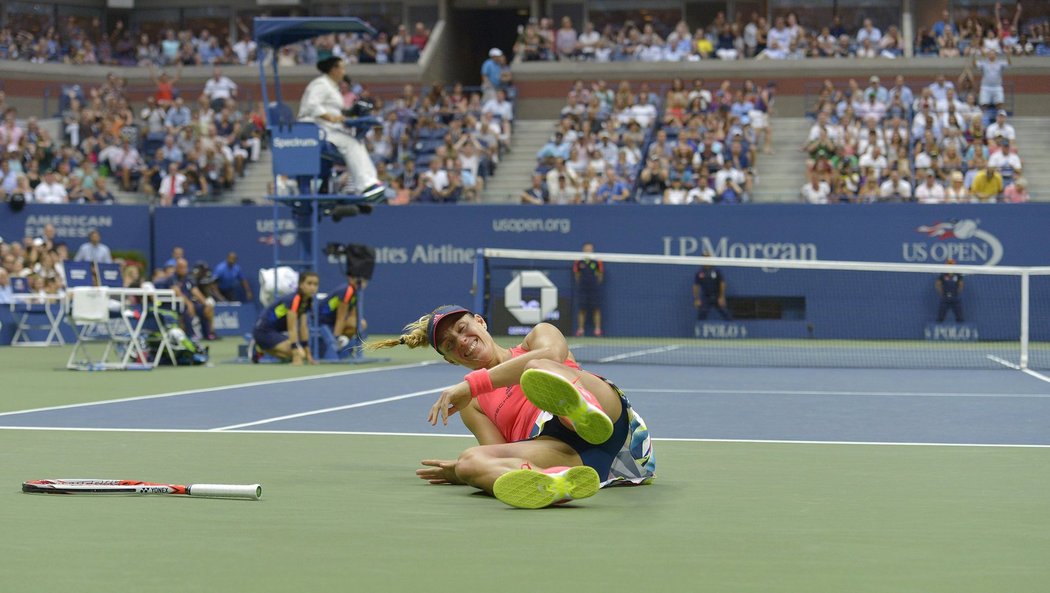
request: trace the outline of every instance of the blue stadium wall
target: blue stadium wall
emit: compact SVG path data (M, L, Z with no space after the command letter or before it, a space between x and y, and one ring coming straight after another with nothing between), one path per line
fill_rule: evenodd
M470 303L475 248L490 247L576 251L586 241L595 242L598 251L649 254L700 255L705 248L717 256L928 263L943 263L949 256L961 264L1033 266L1050 265L1050 204L1016 205L877 205L861 207L778 205L727 207L552 207L446 206L380 207L373 214L321 224L321 243L362 243L375 247L378 256L375 275L365 294L365 316L373 333L391 333L439 304ZM0 220L0 237L37 236L45 223L53 223L73 252L91 228L99 228L111 249L139 251L161 266L174 246L183 246L191 263L201 259L213 266L233 249L255 285L256 269L272 265L275 242L290 256L297 248L294 226L288 210L280 209L275 225L273 207L222 207L155 210L144 207L28 206L20 213L4 212ZM887 277L850 273L824 274L783 270L736 269L728 271L729 296L805 297L803 318L756 323L757 336L921 338L938 305L931 275L911 274ZM691 298L692 268L662 267L657 271L609 265L605 288L605 330L610 336L691 335L695 316ZM968 316L983 339L1017 339L1020 285L1018 281L980 276L967 283L964 300ZM1032 338L1050 340L1050 278L1032 280ZM321 266L322 287L334 287L343 281L341 264L326 262ZM563 296L571 294L570 273L564 266L547 272ZM493 274L493 287L499 300L510 272ZM10 328L5 318L4 337L9 340Z

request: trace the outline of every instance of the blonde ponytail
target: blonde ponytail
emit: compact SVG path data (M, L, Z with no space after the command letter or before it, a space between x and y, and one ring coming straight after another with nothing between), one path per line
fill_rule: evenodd
M432 314L426 314L418 320L405 326L401 336L397 337L366 342L364 346L366 350L374 351L375 350L395 347L400 345L404 345L410 348L426 347L429 346L427 339L427 327Z

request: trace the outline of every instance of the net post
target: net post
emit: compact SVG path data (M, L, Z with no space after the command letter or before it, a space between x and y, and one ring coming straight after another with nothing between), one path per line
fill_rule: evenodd
M1028 369L1029 327L1029 303L1030 281L1029 270L1025 269L1021 273L1021 300L1020 323L1020 349L1019 366L1021 370Z
M478 247L475 252L474 266L473 291L473 311L480 314L485 315L484 308L486 293L485 275L484 271L486 267L484 249Z

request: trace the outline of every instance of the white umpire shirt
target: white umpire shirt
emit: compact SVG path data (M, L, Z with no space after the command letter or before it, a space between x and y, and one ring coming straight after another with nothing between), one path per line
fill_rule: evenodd
M342 96L336 82L326 75L321 75L310 82L307 86L301 99L298 116L299 120L313 123L343 132L342 126L321 119L322 115L327 114L340 116L344 105Z

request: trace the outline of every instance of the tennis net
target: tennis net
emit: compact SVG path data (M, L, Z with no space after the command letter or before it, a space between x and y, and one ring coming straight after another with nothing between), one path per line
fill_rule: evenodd
M570 347L578 361L716 366L999 369L1050 369L1050 268L763 259L484 249L475 262L475 308L487 318L494 335L523 335L540 320L554 323L569 337ZM582 266L580 276L574 270L577 261L601 261L602 279L597 290L587 288L586 275L594 275L595 266ZM593 316L587 304L596 297L601 311L601 336L595 336ZM958 308L939 294L954 287L959 293ZM724 281L724 317L718 305L719 278Z

